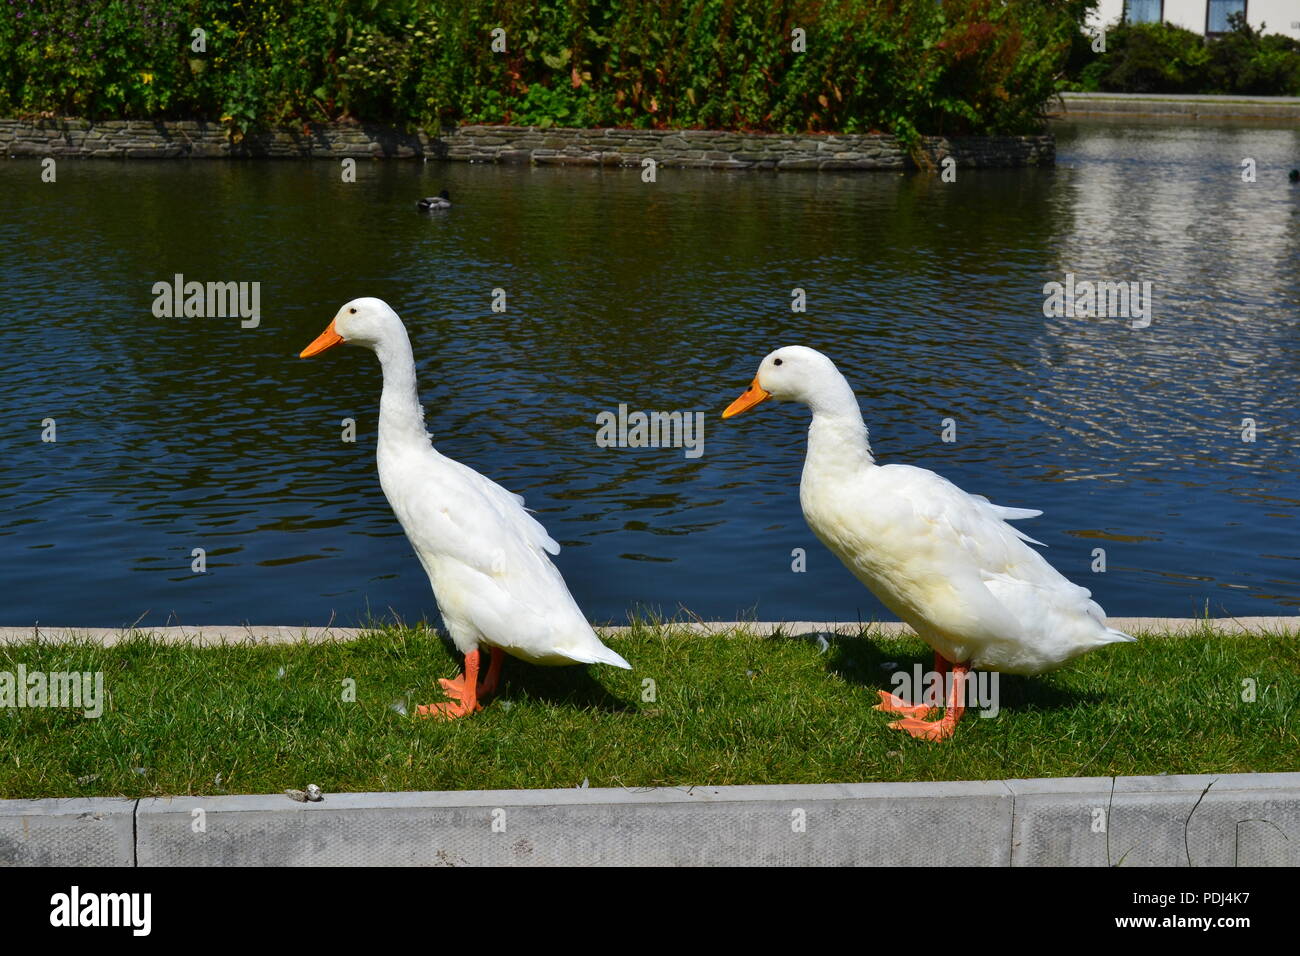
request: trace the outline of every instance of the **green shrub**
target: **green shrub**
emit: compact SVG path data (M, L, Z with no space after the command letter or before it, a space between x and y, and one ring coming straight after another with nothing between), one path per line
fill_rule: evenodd
M1107 31L1105 54L1082 53L1077 41L1069 61L1073 80L1067 85L1077 90L1134 93L1300 95L1300 42L1280 34L1265 34L1252 29L1240 13L1229 16L1231 31L1208 40L1197 33L1167 24L1119 24Z
M163 0L0 0L0 112L109 117L184 117L222 119L238 132L262 125L346 118L426 127L464 122L655 127L719 127L780 131L885 129L912 140L918 133L1021 132L1039 128L1043 104L1055 89L1088 0L945 0L618 0ZM206 30L206 52L191 52L191 30ZM806 30L807 52L792 51L793 29ZM491 50L491 31L505 29L506 51Z
M1217 92L1250 95L1300 95L1300 41L1278 34L1265 34L1253 30L1242 15L1234 13L1229 18L1231 31L1209 44L1208 85Z
M179 2L167 0L145 4L116 0L41 0L0 0L0 75L4 82L0 102L7 111L46 111L82 115L113 114L127 116L146 116L168 111L178 88L183 64Z

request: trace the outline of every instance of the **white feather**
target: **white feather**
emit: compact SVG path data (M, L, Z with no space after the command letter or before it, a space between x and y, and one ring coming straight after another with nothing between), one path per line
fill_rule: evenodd
M415 366L406 329L394 311L380 300L367 298L348 302L335 318L334 326L347 342L371 347L380 358L384 378L380 409L377 463L382 489L429 578L446 627L459 650L467 653L484 644L531 662L541 664L602 663L631 668L621 656L604 646L582 613L549 556L559 553L559 546L525 507L522 499L481 474L435 450L425 429L416 386Z
M815 350L795 346L777 350L763 360L757 380L760 388L778 398L802 401L814 410L799 495L805 516L814 533L887 606L950 662L971 662L975 667L1024 674L1044 672L1102 644L1133 639L1107 626L1105 614L1086 589L1069 582L1027 543L1039 544L1007 522L1039 516L1041 511L994 505L983 496L968 493L932 471L905 464L876 465L855 395L831 361Z

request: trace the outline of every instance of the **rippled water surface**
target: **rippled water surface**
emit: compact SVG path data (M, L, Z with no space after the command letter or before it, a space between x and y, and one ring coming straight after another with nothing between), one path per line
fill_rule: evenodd
M953 185L922 176L665 172L650 186L635 172L363 163L356 184L342 184L335 163L59 163L56 184L41 184L35 161L0 162L0 451L0 624L349 623L393 611L410 621L437 615L427 582L380 492L373 461L380 370L369 352L343 348L306 362L296 357L346 299L369 294L389 300L410 327L431 427L440 449L523 494L564 549L557 561L590 618L618 622L639 607L716 618L867 619L890 616L815 540L801 517L797 492L807 412L771 403L726 423L717 418L770 348L804 343L827 351L858 390L879 461L922 464L999 503L1045 510L1024 528L1049 545L1048 558L1118 615L1294 613L1300 605L1297 350L1300 327L1300 191L1284 178L1300 161L1300 130L1095 126L1061 127L1056 170L962 172ZM1123 319L1043 317L1043 284L1064 277L1152 282L1152 325L1136 331ZM261 326L243 330L238 318L154 318L152 285L179 272L192 279L261 282ZM624 403L632 410L705 412L705 450L598 448L595 417ZM419 216L412 201L446 185L458 205L447 215ZM1240 182L1242 157L1257 161L1258 182ZM207 574L191 573L191 551L206 548ZM357 420L356 444L340 441L341 419ZM790 311L793 287L807 290L807 313ZM793 549L807 548L807 572L791 571ZM492 312L492 289L506 289L507 312ZM1094 548L1105 548L1106 573L1092 573ZM55 419L57 442L42 442L44 419ZM956 442L941 441L943 419L954 420ZM1256 422L1255 442L1243 441L1243 419Z

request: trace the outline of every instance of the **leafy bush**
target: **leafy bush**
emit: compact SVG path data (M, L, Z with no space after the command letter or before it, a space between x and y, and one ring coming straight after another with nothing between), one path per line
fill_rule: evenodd
M1070 86L1085 91L1144 93L1198 94L1300 95L1300 42L1280 34L1266 34L1253 30L1240 13L1229 15L1230 32L1209 40L1191 31L1167 24L1118 24L1106 32L1106 54L1080 56L1077 45L1069 63L1077 79Z
M181 32L179 3L174 0L132 4L124 0L44 0L0 0L0 77L4 82L0 100L7 109L50 110L84 115L106 113L141 116L167 111L181 81Z
M1241 14L1234 13L1229 16L1230 32L1209 44L1208 82L1216 92L1255 95L1300 95L1300 41L1278 34L1264 34L1253 30Z
M945 0L624 0L60 0L0 0L0 113L51 113L91 117L159 117L223 119L237 131L267 124L348 118L423 126L470 122L584 126L717 127L781 131L888 129L910 140L922 132L1022 132L1039 127L1043 105L1055 89L1088 0ZM190 50L193 29L206 30L206 51ZM792 30L805 30L806 52L792 50ZM492 30L505 30L505 52L492 50Z

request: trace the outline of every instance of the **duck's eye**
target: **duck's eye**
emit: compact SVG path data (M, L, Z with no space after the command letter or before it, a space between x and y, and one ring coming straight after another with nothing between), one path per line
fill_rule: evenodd
M357 310L354 308L350 308L349 310L350 314L355 314Z
M779 358L775 359L774 360L774 365L778 366L782 365L783 360Z

